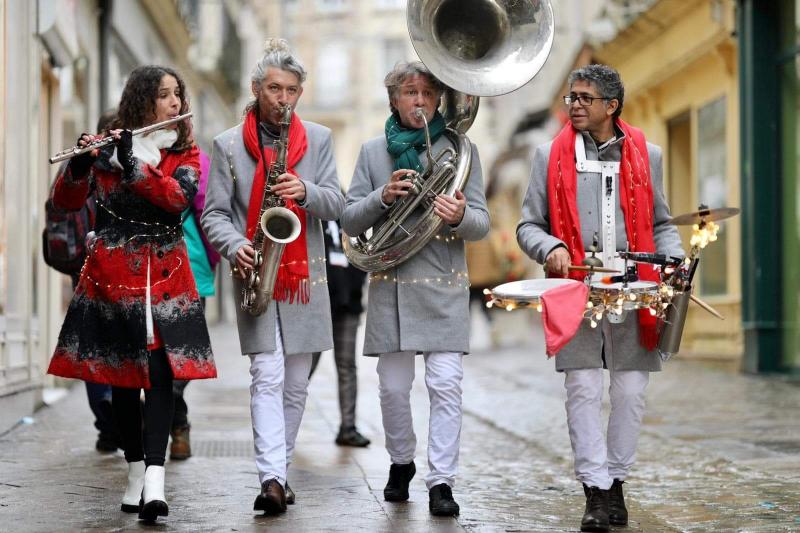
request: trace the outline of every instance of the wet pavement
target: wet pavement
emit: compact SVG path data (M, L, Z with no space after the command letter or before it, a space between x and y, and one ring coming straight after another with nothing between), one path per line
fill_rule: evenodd
M359 430L374 441L368 449L342 448L333 444L339 420L333 358L325 354L313 381L289 479L298 502L280 517L262 517L251 511L259 483L252 458L247 359L240 356L234 326L214 325L212 337L221 379L192 383L187 389L194 456L185 462L167 462L167 494L170 516L151 527L118 510L127 472L121 453L102 456L94 450L95 434L83 387L73 387L64 399L37 412L32 424L22 424L0 437L0 531L123 531L149 529L164 531L361 531L369 532L420 531L577 531L584 502L581 486L574 480L563 403L563 377L555 372L542 351L539 319L518 312L496 315L494 337L503 347L489 349L486 328L477 327L476 351L465 358L464 415L459 479L453 492L463 511L456 520L429 516L425 486L428 400L419 359L412 397L418 441L417 475L412 482L410 502L399 504L386 503L381 496L390 463L384 451L374 358L359 358ZM741 375L733 368L692 361L672 360L661 373L652 375L637 464L625 486L632 523L619 531L800 531L800 387L776 378Z

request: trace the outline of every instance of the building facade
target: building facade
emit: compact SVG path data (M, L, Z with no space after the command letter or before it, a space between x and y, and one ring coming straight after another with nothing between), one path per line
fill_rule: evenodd
M776 372L793 375L800 374L800 271L798 264L800 257L800 164L800 0L739 0L737 34L739 41L740 87L742 220L742 269L743 325L745 340L744 369L750 372Z
M696 211L701 203L713 208L740 206L739 153L739 106L737 44L734 37L736 5L732 0L700 0L695 2L660 0L644 11L610 40L597 46L593 52L593 60L614 66L621 74L626 90L622 119L644 130L648 140L661 146L664 151L665 191L673 215ZM681 347L681 352L708 357L739 358L743 351L741 279L741 219L737 217L719 223L718 240L703 250L695 282L695 293L725 315L724 322L691 304ZM683 226L679 229L686 250L691 236L691 227Z

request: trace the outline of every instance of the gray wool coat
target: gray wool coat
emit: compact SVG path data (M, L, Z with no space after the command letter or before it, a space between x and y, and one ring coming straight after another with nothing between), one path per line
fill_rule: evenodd
M335 220L339 218L344 207L344 199L335 166L330 129L312 122L302 121L307 133L308 149L295 168L306 187L306 197L303 206L306 212L306 231L311 289L310 303L304 304L272 301L263 316L255 317L240 309L242 281L234 276L234 297L236 301L238 330L242 354L275 351L275 321L279 317L285 354L293 354L324 351L333 347L330 308L326 276L323 231L321 220ZM256 162L247 152L242 139L242 123L217 136L214 140L205 206L201 219L201 225L210 242L225 259L234 264L237 251L250 241L244 237L247 214Z
M584 320L575 336L554 358L557 371L588 368L607 368L613 370L633 370L656 371L661 370L661 360L656 350L649 351L640 345L638 338L638 312L627 312L625 321L619 324L611 324L605 317L597 328L591 328L588 320ZM538 146L535 150L531 175L522 210L522 218L517 228L517 239L522 250L537 262L544 264L549 253L558 246L565 246L563 242L550 234L547 192L547 171L552 142ZM677 228L668 222L671 216L663 191L662 150L656 145L647 143L654 198L654 239L657 253L684 256ZM602 182L600 173L577 172L577 204L584 250L592 245L594 232L601 233L601 220ZM597 145L588 133L583 133L587 160L620 161L623 138L622 131L617 131L617 139L598 153ZM624 218L619 197L619 174L616 178L616 242L618 251L626 251L627 241Z
M467 353L469 349L469 285L463 240L479 240L488 234L490 221L484 193L482 172L477 149L472 145L472 159L470 176L464 191L467 204L462 222L455 228L445 224L437 236L415 255L394 269L371 274L369 278L368 303L364 348L364 355L370 355L403 351L447 351ZM349 236L355 236L385 220L387 212L381 201L381 194L394 169L394 162L387 150L386 138L381 136L367 142L362 146L347 197L347 205L341 219L342 228ZM431 148L434 155L451 143L443 135ZM424 153L419 156L424 167L427 163L427 157Z

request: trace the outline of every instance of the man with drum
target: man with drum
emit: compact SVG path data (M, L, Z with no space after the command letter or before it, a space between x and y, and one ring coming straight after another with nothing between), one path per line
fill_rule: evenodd
M469 286L463 241L483 239L489 229L489 217L484 194L481 168L476 147L471 145L472 159L469 179L463 193L459 191L452 197L440 194L434 201L434 211L446 224L420 251L395 268L370 274L364 355L380 356L377 366L386 447L392 462L384 495L386 501L406 501L409 497L408 488L415 471L416 437L413 430L410 394L415 372L415 356L422 353L425 363L425 379L430 399L428 454L429 474L424 478L429 494L429 510L433 515L454 516L460 512L451 491L457 472L462 412L461 398L462 356L469 351ZM342 228L349 235L357 235L382 224L396 201L408 195L412 182L403 179L413 171L422 172L426 166L424 122L416 113L421 109L430 125L433 157L451 144L444 135L444 117L437 111L444 86L421 62L398 63L385 79L391 110L383 135L365 143L362 147L347 196L345 211L341 218Z
M615 251L654 252L684 257L678 230L669 223L670 213L664 196L662 178L662 150L646 141L642 131L620 120L625 91L619 73L606 65L590 65L573 71L569 77L569 93L564 99L569 108L570 120L553 141L535 148L532 171L517 232L518 244L530 257L544 265L548 275L583 280L584 272L569 270L569 265L580 265L596 233L605 266L623 270ZM565 374L566 407L576 478L583 483L586 505L581 525L581 531L607 531L610 525L626 525L628 517L621 488L635 459L638 436L645 407L645 392L650 372L661 370L655 318L645 311L626 313L624 320L602 320L595 329L585 320L574 337L555 355L556 370ZM601 418L604 369L609 370L611 410L605 438ZM657 274L648 264L639 267L640 280L658 282Z

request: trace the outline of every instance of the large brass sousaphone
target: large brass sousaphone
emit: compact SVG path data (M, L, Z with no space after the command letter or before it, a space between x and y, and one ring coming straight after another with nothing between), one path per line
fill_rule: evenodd
M450 88L443 95L439 109L448 126L445 135L453 145L434 156L428 141L428 161L425 173L412 176L414 183L409 195L395 201L380 225L357 237L346 237L343 241L345 252L350 262L362 270L372 272L393 268L411 257L439 232L443 222L433 211L433 199L439 194L453 195L466 186L471 163L471 144L465 135L477 113L479 96L496 96L516 90L532 79L545 63L552 45L554 34L553 12L549 0L409 0L407 7L407 24L412 43L421 60L434 75ZM429 140L427 123L424 129Z

